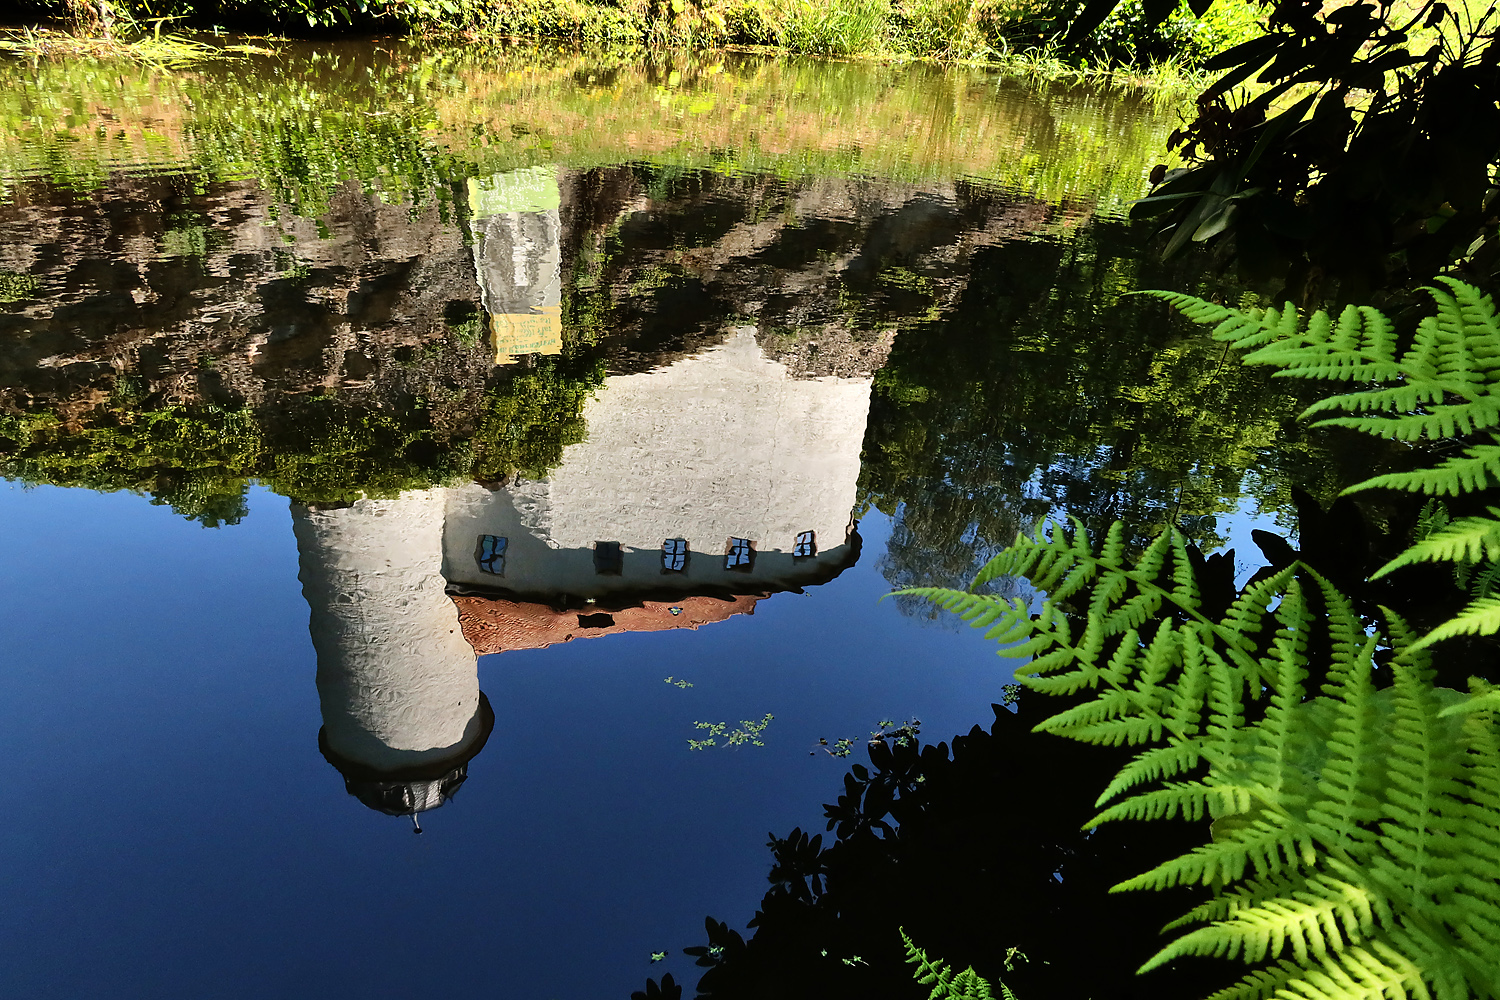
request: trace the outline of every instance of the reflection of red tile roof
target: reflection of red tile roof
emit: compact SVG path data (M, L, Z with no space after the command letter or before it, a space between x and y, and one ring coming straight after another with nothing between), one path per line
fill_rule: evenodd
M695 629L702 624L720 621L737 614L753 614L755 604L763 595L747 595L724 599L706 596L687 596L675 601L644 601L641 605L612 610L590 606L581 610L559 611L545 604L470 596L454 596L464 637L480 655L512 650L537 649L572 639L628 632L658 631L682 628ZM681 609L675 616L670 609Z

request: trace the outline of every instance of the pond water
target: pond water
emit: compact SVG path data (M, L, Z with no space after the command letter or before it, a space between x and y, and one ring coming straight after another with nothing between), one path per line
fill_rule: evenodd
M1137 538L1177 522L1209 549L1239 544L1287 508L1290 486L1335 482L1338 464L1291 425L1297 404L1152 302L1122 296L1136 287L1218 288L1198 260L1162 265L1123 219L1177 118L1169 102L928 67L778 61L749 55L623 60L524 47L442 50L381 41L298 48L171 72L117 64L0 63L0 740L11 819L0 832L0 980L8 997L624 997L667 972L690 988L708 914L743 932L767 885L766 831L824 830L823 810L873 734L937 741L991 723L1012 666L892 587L964 584L985 559L1042 517L1123 518ZM1079 792L1016 783L1017 816ZM1045 769L1046 749L1027 744L1006 769ZM1018 942L1063 967L1062 941Z

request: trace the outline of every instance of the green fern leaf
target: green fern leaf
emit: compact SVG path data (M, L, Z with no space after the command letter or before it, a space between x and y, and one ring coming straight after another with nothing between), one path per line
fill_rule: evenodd
M1237 911L1231 916L1179 938L1154 955L1139 971L1146 972L1182 956L1199 955L1239 959L1251 964L1280 959L1287 951L1298 964L1321 958L1367 938L1375 929L1375 902L1370 889L1323 876L1303 880L1298 891L1262 901Z
M1192 772L1202 763L1198 742L1194 740L1185 740L1153 748L1140 754L1120 771L1096 801L1096 806L1102 806L1124 792L1143 783L1163 780Z
M1500 483L1500 444L1474 446L1466 449L1462 457L1449 458L1436 467L1408 473L1387 474L1370 479L1345 490L1346 494L1370 488L1387 488L1413 492L1454 495L1486 489L1495 483Z
M1500 884L1500 740L1493 722L1500 700L1484 689L1469 697L1433 687L1428 643L1391 612L1374 631L1331 582L1297 563L1244 590L1218 622L1203 617L1198 593L1177 572L1187 550L1169 532L1131 564L1112 530L1096 555L1075 523L1072 533L1055 526L1008 561L1038 579L1072 583L1071 613L1049 595L1033 616L1025 645L1037 658L1016 673L1036 691L1085 697L1036 727L1079 741L1144 746L1102 793L1091 825L1116 820L1211 819L1212 842L1116 886L1121 890L1207 884L1217 895L1169 927L1178 935L1151 963L1197 954L1234 958L1258 966L1223 997L1500 997ZM1468 522L1444 525L1433 507L1427 537L1433 557L1466 553ZM1390 688L1376 688L1376 651L1388 646L1392 652ZM1324 658L1321 690L1307 692L1308 663L1316 648ZM940 596L977 622L976 604L941 591Z
M1488 597L1471 602L1460 614L1434 629L1414 644L1412 649L1423 649L1443 640L1463 635L1492 635L1500 631L1500 598Z
M927 1000L994 1000L994 994L990 983L984 979L971 967L955 974L946 962L932 960L906 935L902 927L899 932L905 946L907 963L917 966L914 972L914 979L921 985L929 985L933 987ZM1002 983L998 983L1003 1000L1016 1000L1015 995Z
M1454 521L1417 542L1373 574L1371 579L1378 579L1401 567L1421 562L1439 561L1460 562L1476 562L1500 560L1500 508L1490 507L1491 517L1469 517Z

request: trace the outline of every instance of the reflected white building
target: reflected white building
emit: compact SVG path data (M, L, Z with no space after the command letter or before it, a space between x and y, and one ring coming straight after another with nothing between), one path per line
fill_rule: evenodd
M450 798L493 728L494 716L479 689L476 654L539 648L561 641L631 631L693 628L752 611L767 595L826 582L857 560L860 542L852 516L871 387L870 378L797 378L759 347L753 327L739 327L720 345L655 371L609 377L585 408L587 439L567 448L547 479L491 489L476 485L408 492L393 500L362 500L339 510L292 509L317 661L317 683L324 723L319 745L361 802L391 815L415 815Z
M740 327L719 346L656 371L610 377L585 409L587 440L568 447L547 480L489 490L475 484L451 492L444 532L444 574L458 593L491 594L554 604L628 605L645 596L769 593L824 581L857 558L858 540L852 520L871 379L796 379L761 351L751 327Z

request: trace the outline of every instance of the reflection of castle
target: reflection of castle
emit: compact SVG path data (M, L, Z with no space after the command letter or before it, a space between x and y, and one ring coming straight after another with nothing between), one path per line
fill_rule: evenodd
M354 795L383 813L412 815L440 805L454 793L494 723L478 684L476 653L540 647L571 638L625 631L691 628L752 610L768 593L826 582L859 557L852 515L871 379L797 379L758 347L753 328L739 327L718 346L656 371L611 377L587 407L588 439L568 447L549 479L490 489L477 485L406 492L394 500L362 500L340 510L293 509L305 596L309 603L324 727L319 743Z

